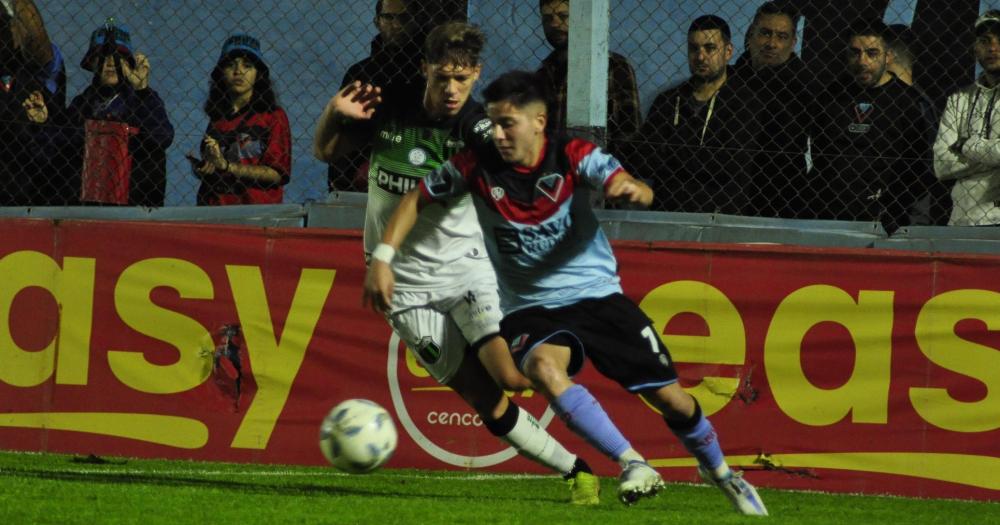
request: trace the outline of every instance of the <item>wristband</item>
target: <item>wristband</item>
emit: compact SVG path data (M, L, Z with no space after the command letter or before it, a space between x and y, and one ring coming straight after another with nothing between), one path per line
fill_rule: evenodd
M385 243L379 243L373 251L371 255L372 259L383 262L390 265L395 254L395 249L391 246Z

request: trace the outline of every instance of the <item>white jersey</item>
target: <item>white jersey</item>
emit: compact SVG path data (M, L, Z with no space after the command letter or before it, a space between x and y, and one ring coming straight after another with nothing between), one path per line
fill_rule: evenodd
M442 289L464 286L471 275L482 272L493 273L485 247L475 210L470 195L447 202L442 206L430 206L420 213L413 229L400 248L392 264L397 287L407 289ZM385 191L370 183L364 235L366 255L371 253L381 240L386 226L401 197Z
M422 109L422 99L414 92L386 99L379 107L369 129L372 145L368 176L369 186L364 237L366 256L370 255L382 238L386 226L403 195L417 186L420 180L463 148L491 146L491 125L481 105L470 100L455 117L443 120L430 118ZM413 229L393 260L396 286L405 289L445 289L459 287L475 272L492 272L474 207L468 195L429 207L421 212Z

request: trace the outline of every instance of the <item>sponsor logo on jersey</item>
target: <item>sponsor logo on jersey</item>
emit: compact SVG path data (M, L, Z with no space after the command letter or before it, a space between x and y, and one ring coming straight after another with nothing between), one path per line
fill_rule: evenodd
M379 169L377 174L377 178L376 182L378 187L393 194L403 195L417 186L419 181L417 178L410 177L394 173Z
M445 142L445 148L450 149L461 149L465 147L465 142L459 139L449 138Z
M402 135L396 134L386 130L381 130L378 135L380 139L387 141L394 144L400 144L403 139Z
M545 196L554 202L558 202L559 196L564 184L564 178L562 174L556 173L549 174L539 178L536 184L536 189Z
M499 253L508 254L523 254L534 255L545 254L552 251L569 233L572 223L572 218L568 213L550 222L537 225L526 226L519 230L508 227L494 227L494 236Z
M421 148L417 147L410 150L407 157L411 165L418 166L422 166L427 160L427 153Z

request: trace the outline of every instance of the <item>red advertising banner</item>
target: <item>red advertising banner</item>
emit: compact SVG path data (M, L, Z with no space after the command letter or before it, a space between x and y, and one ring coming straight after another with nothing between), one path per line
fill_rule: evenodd
M0 448L10 449L250 462L322 464L317 442L319 422L330 408L347 397L369 398L391 410L400 428L400 444L388 467L449 468L544 472L490 435L470 408L428 376L378 316L359 305L364 274L360 232L88 221L0 220ZM1000 257L784 247L616 242L624 290L652 319L677 364L684 386L697 398L716 427L730 463L745 468L757 485L801 489L987 499L1000 497L1000 385L1000 279ZM629 439L667 479L695 481L695 465L653 409L587 367L577 378L592 391ZM607 476L619 470L554 419L540 395L517 393L514 401L540 418L553 435Z

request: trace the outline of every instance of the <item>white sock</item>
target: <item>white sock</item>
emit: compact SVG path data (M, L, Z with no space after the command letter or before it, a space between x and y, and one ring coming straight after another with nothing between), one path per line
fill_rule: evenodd
M518 418L512 430L506 435L500 438L515 448L520 454L561 474L565 475L571 472L577 457L566 449L548 433L530 413L518 407Z
M731 470L727 463L724 460L720 465L714 468L709 470L714 479L719 480L724 479L730 475Z

